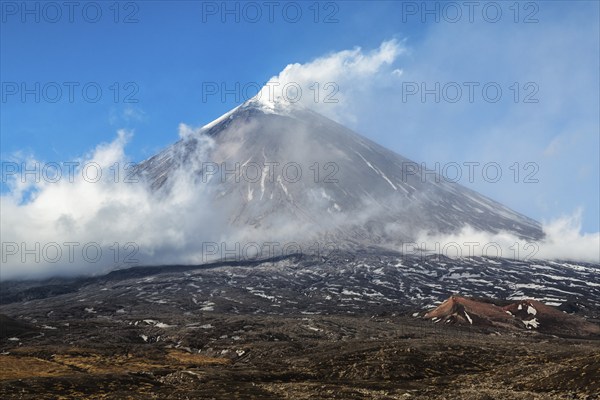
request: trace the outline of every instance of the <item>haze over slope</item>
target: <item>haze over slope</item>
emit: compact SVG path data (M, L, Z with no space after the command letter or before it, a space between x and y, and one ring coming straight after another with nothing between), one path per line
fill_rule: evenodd
M421 233L455 233L468 226L480 231L495 233L506 231L518 237L535 240L544 236L538 223L460 185L452 183L431 171L424 171L419 164L388 150L315 112L284 101L268 102L252 99L216 121L189 135L169 148L139 165L139 170L155 189L178 190L170 185L171 176L180 168L189 169L197 176L195 185L209 185L215 199L215 206L227 209L228 222L235 230L249 233L245 241L257 236L278 240L287 239L301 242L327 237L337 242L392 245L415 241ZM207 140L211 141L210 150L202 149Z

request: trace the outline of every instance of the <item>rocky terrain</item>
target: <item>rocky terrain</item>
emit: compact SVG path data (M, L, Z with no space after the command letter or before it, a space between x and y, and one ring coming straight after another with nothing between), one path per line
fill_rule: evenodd
M557 262L531 262L491 259L410 258L392 254L356 254L342 253L320 258L298 255L265 261L216 263L211 265L134 268L91 278L52 279L45 281L1 282L0 397L8 399L100 398L115 399L232 399L236 398L287 399L597 399L600 392L600 342L594 331L556 329L565 319L551 323L543 301L566 319L577 319L586 330L599 322L598 265ZM494 301L458 300L473 320L485 314L476 310L486 304L517 314L522 311L531 318L532 314L523 305L534 306L540 329L511 329L495 324L457 323L433 322L422 317L458 292L466 296L493 297Z

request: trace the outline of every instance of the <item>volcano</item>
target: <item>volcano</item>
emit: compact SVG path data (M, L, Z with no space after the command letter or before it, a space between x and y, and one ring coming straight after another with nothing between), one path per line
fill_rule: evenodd
M438 174L424 169L421 165L385 148L312 110L282 101L272 102L251 99L138 165L137 171L158 193L169 193L176 189L173 181L178 171L185 170L190 178L188 184L210 191L215 209L221 210L226 217L224 224L254 234L267 232L296 240L325 237L354 246L374 246L412 241L421 233L453 233L467 227L490 233L507 232L522 238L535 240L544 237L539 223L459 184L451 182Z
M580 316L572 315L538 301L530 299L525 299L515 302L509 302L503 306L484 301L457 296L451 296L439 306L425 314L423 317L437 323L454 323L497 328L506 330L515 329L525 329L553 335L578 337L600 335L600 327L587 321Z

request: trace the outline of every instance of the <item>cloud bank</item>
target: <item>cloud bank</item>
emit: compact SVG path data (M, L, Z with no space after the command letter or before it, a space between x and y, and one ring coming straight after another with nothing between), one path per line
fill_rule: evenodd
M479 231L467 226L459 232L452 234L421 233L406 253L423 255L430 254L441 254L452 258L473 256L500 257L518 261L551 260L574 261L594 263L600 263L600 233L581 233L581 211L577 210L572 215L564 216L541 225L546 237L540 241L527 241L508 232L491 233Z
M395 39L382 42L379 48L368 51L364 51L361 47L332 53L303 64L297 63L287 65L278 75L271 78L256 97L265 103L281 101L286 101L301 104L346 125L351 125L357 121L357 114L361 111L356 107L360 104L354 99L359 99L386 81L390 76L399 74L399 70L391 68L392 64L407 50L403 43Z

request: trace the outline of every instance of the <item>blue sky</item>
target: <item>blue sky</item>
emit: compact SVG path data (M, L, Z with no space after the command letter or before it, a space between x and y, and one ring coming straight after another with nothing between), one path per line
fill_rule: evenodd
M38 160L64 162L78 158L102 142L113 141L119 129L133 130L126 154L138 162L178 139L179 123L200 127L238 104L234 96L212 96L203 102L203 84L213 82L231 87L252 82L265 83L291 63L309 64L313 59L360 47L364 57L377 50L384 42L393 41L399 50L391 62L374 72L339 78L340 106L318 110L399 153L427 165L472 162L500 164L505 178L493 184L482 179L463 183L535 219L546 221L581 211L583 232L599 231L599 89L599 2L587 1L520 2L497 2L503 15L495 22L490 2L478 2L470 23L467 9L458 2L463 17L452 23L455 10L437 2L427 2L432 10L440 9L438 16L422 13L422 2L377 1L307 2L278 2L270 22L266 2L256 2L263 14L255 24L253 11L243 3L229 2L227 7L239 9L239 23L231 13L222 22L222 2L170 1L108 2L81 2L70 23L66 7L55 23L56 11L36 1L26 4L35 13L23 15L22 3L2 1L1 50L2 111L0 124L2 160L12 159L16 153L33 154ZM453 81L464 89L464 82L495 83L503 89L503 100L493 104L477 95L473 101L435 101L431 95L421 102L419 94L403 99L407 87L415 83L433 87L437 81L442 87ZM49 91L36 103L34 95L10 94L15 84L33 88L37 82ZM80 88L91 83L103 91L97 103L85 99ZM535 163L539 183L524 184L522 174L536 170L523 167ZM516 162L521 173L518 183L506 178ZM53 81L63 88L62 95L52 104ZM74 82L74 97L71 103L65 82ZM302 16L293 24L295 8L302 9ZM509 100L515 95L513 83L518 82L518 101ZM134 103L125 103L124 96L129 94ZM97 9L103 14L92 24ZM538 102L524 103L525 95ZM118 87L119 101L113 97Z

